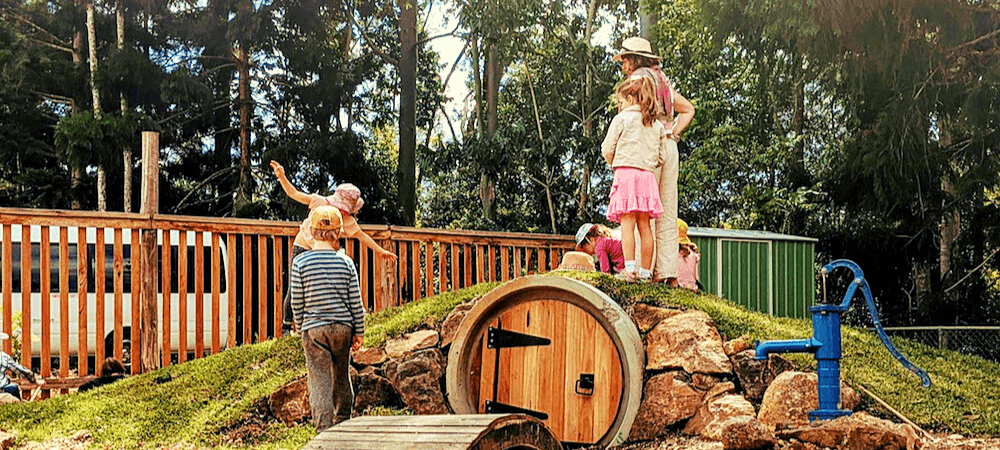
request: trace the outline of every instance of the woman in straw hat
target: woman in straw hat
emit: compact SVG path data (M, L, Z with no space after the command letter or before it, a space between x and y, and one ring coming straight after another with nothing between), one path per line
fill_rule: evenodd
M658 119L668 131L667 155L666 162L660 169L657 175L660 197L665 212L655 219L655 241L656 253L653 265L653 281L664 282L677 287L678 265L678 233L676 228L677 210L677 182L679 166L679 159L676 142L694 117L695 109L687 99L675 91L668 79L662 72L661 58L653 52L649 41L640 37L631 37L622 42L622 50L612 59L622 63L622 69L626 77L643 76L653 79L657 96Z

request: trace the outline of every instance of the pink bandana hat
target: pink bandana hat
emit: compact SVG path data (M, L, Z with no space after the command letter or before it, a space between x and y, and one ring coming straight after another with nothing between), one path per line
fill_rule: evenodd
M339 184L333 195L329 197L329 201L330 205L348 212L352 215L356 215L363 205L364 201L361 197L361 193L358 187L349 183Z

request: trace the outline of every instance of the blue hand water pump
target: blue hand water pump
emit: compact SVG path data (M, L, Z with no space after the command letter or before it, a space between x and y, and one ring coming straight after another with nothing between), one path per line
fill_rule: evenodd
M841 314L847 311L854 296L859 288L863 293L874 325L881 340L893 356L908 369L921 378L923 388L931 387L931 380L926 372L913 364L902 355L889 340L884 331L878 316L870 289L859 266L851 260L841 259L824 266L822 270L824 301L826 296L826 276L836 268L844 267L851 270L855 278L848 288L841 304L819 304L811 307L814 336L809 339L769 341L757 344L755 357L759 360L766 360L771 353L814 353L817 361L819 407L809 413L810 420L826 420L852 414L849 410L837 409L840 398L840 360L842 356L840 321Z

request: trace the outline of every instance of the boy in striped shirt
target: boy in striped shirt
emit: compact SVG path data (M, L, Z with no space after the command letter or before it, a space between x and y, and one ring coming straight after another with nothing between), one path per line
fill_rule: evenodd
M301 334L308 372L308 386L311 411L318 433L351 417L354 395L349 376L350 351L362 347L365 328L365 312L361 299L357 272L351 259L334 249L342 230L342 217L337 207L321 206L313 211L310 219L311 231L315 240L313 248L294 257L291 270L291 304L294 321Z

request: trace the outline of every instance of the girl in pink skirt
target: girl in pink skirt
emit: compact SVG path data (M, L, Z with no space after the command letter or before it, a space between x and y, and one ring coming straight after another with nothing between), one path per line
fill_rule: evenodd
M641 266L637 273L635 259L625 259L625 276L627 280L650 280L654 243L649 219L658 217L664 210L660 198L657 181L654 171L666 162L668 132L657 119L655 87L649 77L633 76L621 83L616 93L619 113L613 118L602 146L602 155L615 171L607 214L608 220L621 223L623 252L626 258L635 258L635 245L634 230L638 226L641 249Z

